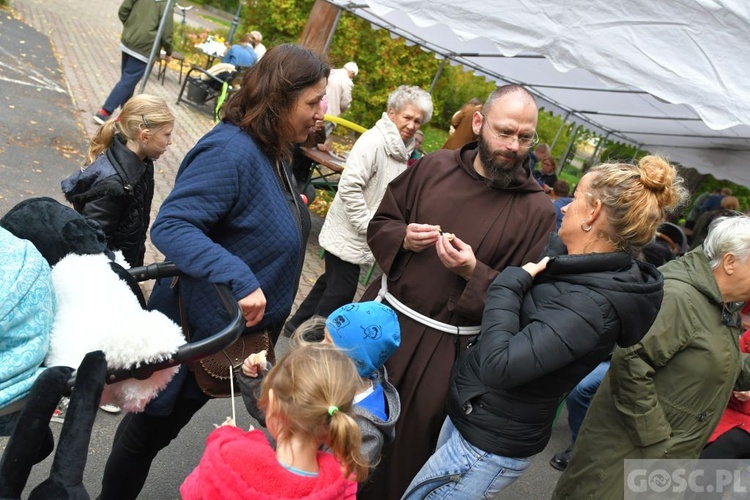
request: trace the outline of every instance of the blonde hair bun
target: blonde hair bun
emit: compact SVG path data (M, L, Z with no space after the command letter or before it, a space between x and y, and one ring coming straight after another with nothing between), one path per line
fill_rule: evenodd
M647 155L640 159L637 166L641 181L644 186L655 194L659 207L668 212L674 211L679 206L687 199L688 193L683 184L683 180L678 174L676 168L663 157L654 155Z

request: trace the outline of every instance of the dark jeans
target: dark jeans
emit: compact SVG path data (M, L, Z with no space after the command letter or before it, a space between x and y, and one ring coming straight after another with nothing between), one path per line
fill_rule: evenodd
M359 264L353 264L342 260L329 252L325 252L325 272L320 276L307 296L285 327L286 333L291 333L305 321L315 315L326 317L336 309L351 302L356 294L360 268Z
M99 500L133 500L137 498L148 476L151 464L157 453L171 442L191 419L195 413L205 405L208 399L189 399L180 394L170 415L161 417L149 415L145 413L127 414L122 420L116 432L111 453L106 464L102 481L102 489ZM204 443L196 443L197 447Z
M590 404L610 365L610 361L604 361L595 368L583 379L578 384L570 393L566 399L566 405L568 412L568 421L572 435L572 443L575 443L577 436Z
M147 65L148 64L122 52L121 71L121 77L110 93L102 108L110 114L115 111L118 107L123 105L133 96L136 86L145 73Z

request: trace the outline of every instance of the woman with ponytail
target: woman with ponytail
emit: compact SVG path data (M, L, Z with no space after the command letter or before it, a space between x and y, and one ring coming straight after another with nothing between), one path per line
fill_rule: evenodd
M269 371L263 382L259 407L265 411L267 429L276 442L276 450L272 448L265 434L259 430L244 431L234 426L221 426L209 435L206 448L199 465L186 479L180 489L183 500L204 500L218 498L246 498L263 499L282 498L327 499L356 498L356 481L364 481L369 471L360 451L360 431L353 414L352 406L359 379L354 363L336 347L322 344L307 344L291 350ZM333 452L328 454L319 449L325 445Z
M146 94L140 94L127 101L118 117L111 117L98 129L90 144L85 168L62 181L62 189L67 199L82 215L97 222L105 233L109 250L122 250L124 257L131 266L143 265L146 238L154 189L154 163L170 146L175 117L162 98Z

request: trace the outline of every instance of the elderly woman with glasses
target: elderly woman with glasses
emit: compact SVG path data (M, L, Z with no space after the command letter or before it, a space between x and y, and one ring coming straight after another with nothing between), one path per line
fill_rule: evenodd
M652 240L665 212L673 210L686 195L675 168L659 157L647 156L637 164L605 164L592 169L581 180L572 203L562 209L564 216L558 238L552 234L546 256L539 262L504 269L489 287L479 338L457 361L450 382L447 416L435 452L412 482L403 498L490 498L516 480L529 465L534 455L542 451L550 438L557 407L567 393L613 351L614 345L633 346L644 336L656 317L662 297L663 279L653 266L633 259L642 247Z
M363 133L354 145L346 161L346 167L338 184L337 192L329 210L319 236L320 245L325 249L325 272L319 278L292 318L285 325L286 334L290 334L306 320L315 315L327 316L338 308L352 301L356 293L361 265L373 265L374 259L366 240L367 226L381 202L390 181L407 169L407 162L416 146L415 137L421 126L430 120L433 110L431 95L420 87L401 85L388 95L387 110L373 128Z
M704 245L661 267L665 279L664 298L656 321L643 339L629 348L615 350L610 369L588 411L569 465L557 485L553 499L622 498L624 493L624 459L697 459L720 418L734 390L750 390L750 367L741 358L738 341L741 331L740 307L750 298L750 216L719 218L712 223Z

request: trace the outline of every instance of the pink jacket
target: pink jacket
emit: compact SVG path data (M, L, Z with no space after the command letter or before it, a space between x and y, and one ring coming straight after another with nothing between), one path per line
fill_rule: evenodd
M207 439L206 449L199 464L181 485L180 492L184 500L229 500L250 499L267 500L283 498L288 499L355 499L357 483L344 479L340 465L332 455L318 451L319 472L317 477L305 477L290 472L280 464L264 433L258 430L247 432L232 426L222 426L212 432Z

